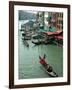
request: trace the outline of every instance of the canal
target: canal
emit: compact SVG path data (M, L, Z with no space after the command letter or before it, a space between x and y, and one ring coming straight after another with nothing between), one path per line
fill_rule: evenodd
M19 70L17 71L19 71L18 74L19 79L27 79L31 78L29 79L34 78L48 78L46 77L51 78L45 71L39 62L39 55L43 57L44 54L46 54L46 59L47 63L51 64L53 67L55 71L58 75L60 77L64 76L63 75L63 48L56 45L39 45L35 46L31 41L32 40L28 40L29 46L30 47L26 47L23 42L21 33L19 30L19 34L18 47L18 59L19 57L18 62L19 69L18 67Z

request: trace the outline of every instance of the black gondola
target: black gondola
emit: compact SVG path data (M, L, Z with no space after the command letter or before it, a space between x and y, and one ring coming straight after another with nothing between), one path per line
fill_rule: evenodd
M44 69L49 76L54 77L58 77L58 76L55 71L54 71L52 66L49 64L48 65L46 61L45 60L45 56L44 54L44 58L41 58L39 55L40 63L44 68Z

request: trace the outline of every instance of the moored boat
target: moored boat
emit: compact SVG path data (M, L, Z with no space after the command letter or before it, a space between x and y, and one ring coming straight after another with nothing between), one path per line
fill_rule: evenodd
M25 46L29 47L29 45L27 41L25 40L23 41Z
M38 45L43 44L43 42L39 41L32 41L32 43Z
M47 45L48 44L53 44L49 41L41 40L36 40L32 41L32 43L38 45L43 44Z

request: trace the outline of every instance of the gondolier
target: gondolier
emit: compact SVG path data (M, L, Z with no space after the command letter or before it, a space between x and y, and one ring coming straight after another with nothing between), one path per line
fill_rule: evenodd
M40 55L39 57L40 59L40 63L45 66L47 66L47 62L45 60L46 55L44 53L44 57L42 59Z
M39 55L40 61L40 63L46 67L47 71L52 72L53 68L52 70L52 67L48 64L47 63L45 60L45 56L44 54L44 58L41 58Z

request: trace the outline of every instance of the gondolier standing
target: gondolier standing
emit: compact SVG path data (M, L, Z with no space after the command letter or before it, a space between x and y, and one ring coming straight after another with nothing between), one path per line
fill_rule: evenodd
M44 57L42 59L40 55L39 57L40 59L40 63L44 66L46 67L47 71L52 72L53 68L52 70L52 67L48 64L47 63L45 60L46 55L44 53Z
M45 66L47 66L47 62L45 60L46 55L44 53L44 57L42 59L40 55L39 57L40 59L40 63Z

